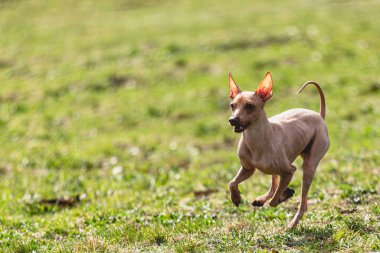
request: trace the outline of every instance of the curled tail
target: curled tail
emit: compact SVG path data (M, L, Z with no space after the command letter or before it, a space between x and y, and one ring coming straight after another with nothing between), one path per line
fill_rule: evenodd
M324 94L319 84L313 81L309 81L305 83L298 92L298 95L307 85L312 84L313 84L317 87L320 97L320 114L323 119L325 119L326 109L325 99Z

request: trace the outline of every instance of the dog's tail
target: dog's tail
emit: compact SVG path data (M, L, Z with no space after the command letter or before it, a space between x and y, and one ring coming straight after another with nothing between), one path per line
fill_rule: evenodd
M326 109L325 99L324 94L319 84L313 81L309 81L305 83L298 92L298 95L307 85L312 84L313 84L317 87L320 97L320 114L323 119L325 119Z

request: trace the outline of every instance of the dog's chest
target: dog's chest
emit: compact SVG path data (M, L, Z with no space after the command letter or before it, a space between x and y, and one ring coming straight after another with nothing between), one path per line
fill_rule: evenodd
M269 154L264 152L257 151L257 152L249 150L249 149L244 147L240 147L238 151L238 155L241 163L243 167L250 169L254 169L255 168L266 174L272 175L274 174L278 174L279 170L278 165L277 167L277 162L274 158L273 154Z

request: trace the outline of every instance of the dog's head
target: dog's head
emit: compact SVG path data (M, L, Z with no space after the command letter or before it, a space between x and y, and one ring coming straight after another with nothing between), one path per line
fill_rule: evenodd
M273 96L272 83L272 78L269 71L259 85L255 92L251 91L246 91L242 92L232 77L230 72L229 76L230 96L231 100L230 106L232 111L232 115L229 119L229 123L234 127L234 132L239 133L243 132L246 129L252 124L257 121L264 107L265 102L269 100Z

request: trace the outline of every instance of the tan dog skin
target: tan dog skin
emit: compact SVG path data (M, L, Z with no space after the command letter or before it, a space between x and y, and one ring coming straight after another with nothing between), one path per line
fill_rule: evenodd
M318 89L321 101L320 113L305 109L291 109L268 119L264 109L265 102L272 98L272 77L268 72L255 92L249 91L241 92L230 73L229 79L232 116L229 120L236 133L242 133L238 147L238 156L242 167L229 185L232 202L238 207L242 199L237 185L253 175L256 168L266 174L272 175L271 187L267 193L255 199L253 206L261 206L270 199L269 205L275 207L292 196L294 191L287 187L291 180L296 169L292 163L300 154L303 160L302 198L297 213L287 227L294 228L299 222L307 208L307 195L319 162L327 152L330 143L327 128L324 120L325 114L325 101L323 92L317 83L310 81L304 84L298 94L309 84L314 84ZM280 179L278 184L278 175Z

